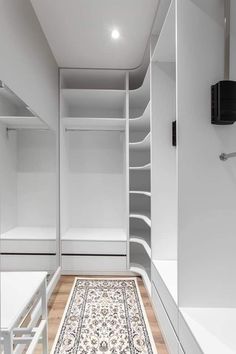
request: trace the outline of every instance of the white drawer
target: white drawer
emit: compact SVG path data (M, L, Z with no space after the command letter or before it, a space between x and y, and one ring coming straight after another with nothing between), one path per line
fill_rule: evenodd
M83 256L67 255L69 256L62 255L62 272L65 274L73 274L92 273L96 274L98 272L119 272L127 270L127 266L126 262L127 260L126 256Z
M162 332L164 338L169 352L171 354L178 354L179 352L179 342L174 329L171 323L163 306L160 298L155 288L154 284L152 284L152 301L155 313Z
M54 255L32 255L28 254L30 255L1 255L1 271L15 271L17 268L17 271L53 271L57 268L58 256Z
M61 245L62 243L62 254L66 255L67 254L77 254L79 255L84 254L91 255L89 254L104 255L110 255L114 254L121 255L126 255L126 251L127 243L124 241L95 241L75 240L62 240Z
M155 266L152 263L152 279L155 285L157 291L160 297L164 307L167 313L176 332L178 331L178 307L172 296L169 291L161 277Z

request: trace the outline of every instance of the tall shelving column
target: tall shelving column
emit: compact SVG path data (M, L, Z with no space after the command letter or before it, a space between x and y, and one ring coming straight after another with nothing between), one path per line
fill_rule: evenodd
M130 90L129 111L129 242L130 270L142 275L144 281L147 289L151 294L151 201L150 178L151 165L150 154L151 133L150 130L150 70L148 69L141 87L135 90Z

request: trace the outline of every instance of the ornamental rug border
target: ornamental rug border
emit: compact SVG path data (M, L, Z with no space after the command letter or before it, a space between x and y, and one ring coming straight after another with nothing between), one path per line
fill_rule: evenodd
M157 354L156 346L154 341L140 293L136 277L115 277L97 278L75 277L74 283L71 290L60 324L51 352L51 354Z

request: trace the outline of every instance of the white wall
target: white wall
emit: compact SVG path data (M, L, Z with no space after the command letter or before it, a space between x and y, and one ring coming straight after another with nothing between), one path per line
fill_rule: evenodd
M125 189L124 166L124 135L119 132L77 132L67 132L68 146L69 150L67 155L69 159L69 174L68 179L69 205L69 218L70 227L83 227L92 228L101 227L122 228L125 224Z
M211 125L211 98L210 93L211 85L223 79L224 42L223 21L223 1L217 0L202 1L198 0L180 0L178 4L178 74L178 124L179 134L178 147L179 169L178 173L179 205L179 296L180 306L236 306L236 285L235 279L236 259L235 255L236 243L236 159L231 159L226 162L219 161L219 154L223 152L231 152L236 150L236 124L232 126L217 126Z
M18 226L34 226L55 227L56 223L56 138L54 133L49 131L18 131L17 136L17 222Z
M0 46L1 50L0 61L0 79L4 82L29 106L46 122L53 128L56 127L58 115L58 72L57 65L51 52L33 9L29 0L0 0L0 21L1 25L0 38Z

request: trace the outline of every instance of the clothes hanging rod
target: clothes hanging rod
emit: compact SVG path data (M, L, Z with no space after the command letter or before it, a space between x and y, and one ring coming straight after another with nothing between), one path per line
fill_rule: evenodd
M76 131L94 131L98 132L102 131L101 132L109 131L118 132L116 131L120 132L124 132L126 130L122 129L91 129L75 128L65 128L66 133L67 132Z
M25 130L31 130L44 131L48 131L51 129L47 128L36 128L38 127L25 128L27 127L23 128L25 127L11 128L7 127L6 130L9 131Z
M228 153L222 153L219 157L221 161L225 161L230 158L235 157L236 157L236 152L234 152L230 153L226 154Z

